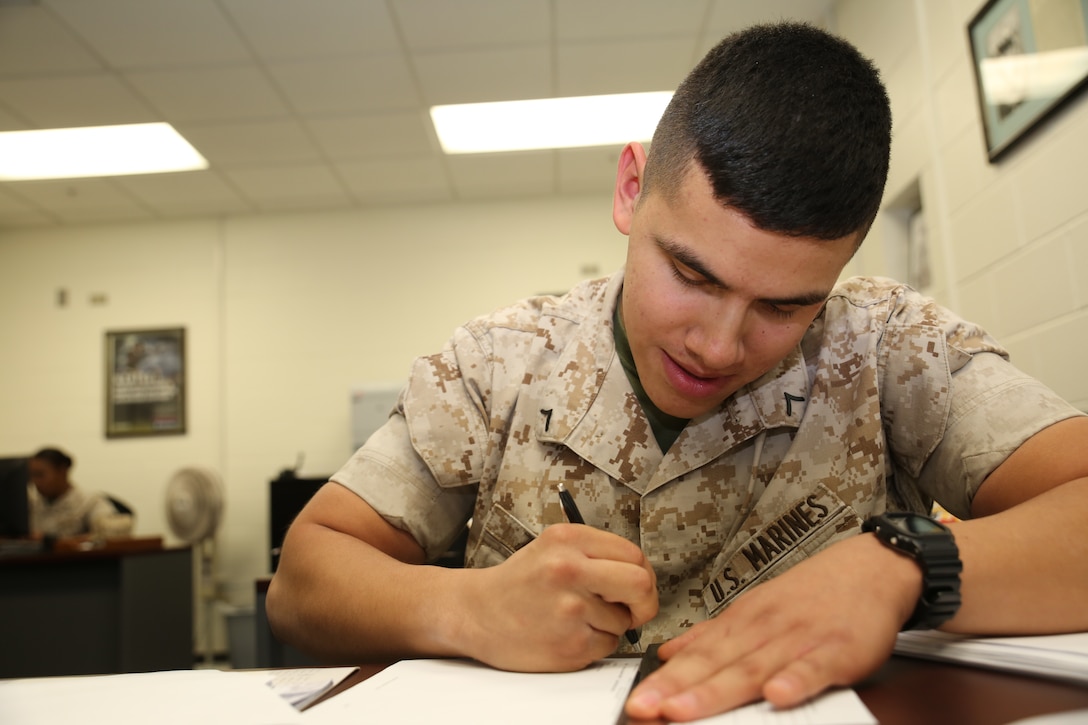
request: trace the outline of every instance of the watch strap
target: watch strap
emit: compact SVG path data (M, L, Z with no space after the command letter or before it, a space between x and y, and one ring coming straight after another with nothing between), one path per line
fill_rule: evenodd
M960 585L960 576L962 564L952 532L939 522L929 519L935 530L928 533L908 532L885 516L874 516L864 522L862 531L873 532L883 544L903 555L913 558L922 570L923 578L922 591L914 610L903 626L903 630L936 628L953 617L961 606Z

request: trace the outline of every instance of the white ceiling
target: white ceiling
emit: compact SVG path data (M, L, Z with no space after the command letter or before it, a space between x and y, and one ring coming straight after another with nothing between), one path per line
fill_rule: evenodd
M602 192L610 187L618 148L606 148L452 157L441 154L426 111L433 104L671 89L723 34L756 21L790 18L824 23L834 0L0 0L0 130L169 121L211 162L205 171L90 179L0 183L0 228L359 207L392 204Z

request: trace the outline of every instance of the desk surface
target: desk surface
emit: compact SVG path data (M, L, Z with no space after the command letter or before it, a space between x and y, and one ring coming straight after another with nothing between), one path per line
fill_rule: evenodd
M958 725L1004 725L1029 717L1088 708L1088 688L1062 682L983 669L898 656L893 656L879 671L854 688L881 725L917 725L921 723L954 723ZM332 697L379 672L385 665L362 665L360 669L323 698Z
M0 543L0 566L17 566L53 564L75 561L85 561L97 558L115 558L133 555L154 554L168 552L173 549L164 547L162 536L150 536L148 537L129 537L96 542L81 538L64 539L58 540L52 550L46 550L41 542L28 540L7 540Z
M876 674L856 687L858 694L882 725L905 725L917 723L956 723L960 725L1004 725L1033 716L1088 708L1088 688L1063 682L968 666L935 662L894 655Z

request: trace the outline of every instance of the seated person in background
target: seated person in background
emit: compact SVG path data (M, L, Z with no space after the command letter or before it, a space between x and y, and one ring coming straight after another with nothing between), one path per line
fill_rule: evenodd
M71 457L56 448L44 448L29 458L28 467L33 489L30 493L30 526L32 535L57 539L107 533L111 536L123 536L131 533L134 517L120 512L108 496L101 493L86 493L71 482L69 475L73 462Z
M638 648L661 641L662 667L639 684L625 707L640 719L692 720L762 698L782 707L795 705L828 687L858 682L888 659L900 628L922 626L978 635L1088 630L1088 418L1008 362L1006 351L983 331L904 285L877 278L838 279L877 216L888 170L892 113L877 71L853 47L815 28L790 24L758 27L725 39L683 82L660 121L648 154L635 142L620 154L613 199L613 223L628 238L626 267L610 279L585 282L563 297L527 300L461 327L442 352L418 359L392 417L309 502L289 529L266 603L275 635L320 657L344 661L419 656L467 656L506 670L571 671L630 645L624 631L638 627ZM472 520L464 570L425 566ZM567 523L555 488L561 483L574 494L588 527ZM927 516L935 499L963 521L940 527ZM899 544L924 536L929 543L915 556ZM631 58L632 73L654 59Z

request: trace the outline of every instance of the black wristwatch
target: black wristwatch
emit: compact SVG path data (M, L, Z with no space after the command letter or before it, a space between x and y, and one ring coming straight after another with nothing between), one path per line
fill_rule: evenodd
M930 517L913 513L887 513L869 518L862 525L863 532L874 532L880 541L897 552L913 558L923 571L923 590L913 613L903 626L902 630L935 628L954 616L961 604L960 589L960 575L962 564L952 532L944 525Z

